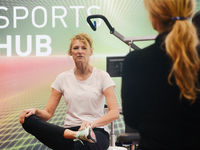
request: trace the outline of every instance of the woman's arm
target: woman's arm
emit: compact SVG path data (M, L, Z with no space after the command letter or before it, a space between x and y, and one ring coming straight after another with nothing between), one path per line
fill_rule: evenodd
M39 110L35 108L27 109L23 110L21 114L20 115L19 121L22 125L24 122L25 118L26 118L34 114L38 116L40 118L46 121L50 119L53 115L58 105L61 98L62 94L56 90L52 88L51 94L48 102L44 110Z
M119 118L119 110L115 94L114 89L114 87L112 86L104 90L104 93L106 100L108 108L109 111L101 118L92 122L92 124L95 126L93 127L98 127L106 125Z

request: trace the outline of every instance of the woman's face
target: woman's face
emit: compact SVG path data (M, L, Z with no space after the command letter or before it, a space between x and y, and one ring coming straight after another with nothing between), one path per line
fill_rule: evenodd
M92 54L92 48L91 48L86 45L81 41L79 40L75 40L73 43L71 50L71 52L70 53L73 58L75 62L75 63L80 62L84 62L88 63L89 62L89 58Z

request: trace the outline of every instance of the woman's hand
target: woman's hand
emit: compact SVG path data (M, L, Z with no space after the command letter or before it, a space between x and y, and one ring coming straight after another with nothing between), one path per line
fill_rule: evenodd
M60 92L52 88L52 91L48 102L44 110L39 110L35 108L26 109L22 111L19 118L19 122L22 124L24 123L25 119L26 118L34 114L35 114L41 119L45 121L48 121L53 115L57 107L62 95Z
M85 122L82 122L81 126L78 131L79 131L83 130L89 126L92 128L95 128L95 125L91 122L87 121L83 121Z
M34 114L35 114L37 109L36 108L32 108L30 109L26 109L22 111L19 118L19 121L22 125L24 122L25 118L26 118Z

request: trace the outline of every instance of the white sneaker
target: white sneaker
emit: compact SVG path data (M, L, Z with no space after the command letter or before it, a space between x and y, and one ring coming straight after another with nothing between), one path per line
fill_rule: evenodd
M90 141L88 142L96 143L97 142L95 134L93 130L89 125L85 130L86 130L86 140Z
M84 143L80 140L85 140L91 142L92 143L96 143L97 142L95 134L90 126L88 126L88 127L81 131L77 133L76 138L74 141L78 141L77 140L81 141L82 145Z

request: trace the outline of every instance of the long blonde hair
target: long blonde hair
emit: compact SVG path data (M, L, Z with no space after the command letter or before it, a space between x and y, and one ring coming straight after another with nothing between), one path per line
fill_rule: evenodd
M176 83L180 90L180 97L184 96L186 98L191 102L191 104L195 102L199 89L197 84L198 82L199 60L198 54L196 48L198 41L196 30L190 21L186 20L179 20L173 21L171 17L182 17L191 18L193 15L195 7L195 0L144 0L145 6L151 17L160 21L164 27L164 31L168 31L169 33L165 39L165 45L166 51L173 63L170 73L168 77L168 81L171 85L171 77L174 76Z

